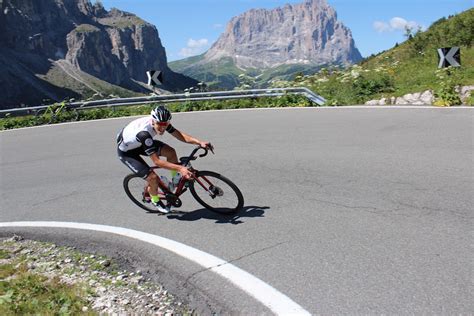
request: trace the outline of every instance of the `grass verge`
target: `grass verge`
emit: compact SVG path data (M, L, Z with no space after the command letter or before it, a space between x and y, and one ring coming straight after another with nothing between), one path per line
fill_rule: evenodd
M8 260L11 256L10 252L4 249L0 249L0 260L4 262L0 264L0 315L19 315L30 314L43 315L60 314L65 315L82 313L84 307L89 308L89 303L83 298L86 294L88 288L81 284L68 285L62 282L58 276L50 278L43 275L32 273L28 270L28 265L24 256L19 256L12 260Z

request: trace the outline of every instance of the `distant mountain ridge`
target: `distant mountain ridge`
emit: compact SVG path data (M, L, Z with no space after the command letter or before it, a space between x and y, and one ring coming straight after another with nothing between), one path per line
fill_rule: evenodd
M43 99L57 101L71 97L84 98L94 94L128 96L150 92L144 87L147 80L146 71L151 69L162 70L165 80L163 88L172 91L182 90L197 83L194 79L175 73L168 68L166 54L155 27L132 14L115 9L108 11L97 1L94 5L88 0L0 0L0 83L4 92L0 97L0 108L17 106L21 103L33 105L41 103Z
M271 10L261 9L253 9L231 19L227 26L225 31L207 52L201 56L170 63L172 69L209 83L221 84L227 87L235 86L236 77L226 77L226 73L236 75L243 72L260 75L272 72L271 69L284 76L308 69L315 69L324 65L333 64L346 65L355 63L361 60L362 56L356 47L350 30L337 20L337 15L334 9L327 4L326 0L307 0L302 3L292 5L288 4L283 7Z

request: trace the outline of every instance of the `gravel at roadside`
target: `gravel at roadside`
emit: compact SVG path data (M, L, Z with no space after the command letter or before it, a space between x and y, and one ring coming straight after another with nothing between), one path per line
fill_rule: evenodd
M103 256L80 252L70 247L60 247L50 243L26 240L16 235L7 239L0 239L0 250L4 250L10 255L5 259L0 259L0 264L6 264L20 258L24 259L29 271L36 274L41 274L49 278L58 277L66 284L77 284L88 289L85 299L89 302L89 306L83 306L83 312L95 312L109 314L166 315L192 315L193 311L162 287L145 279L140 271L130 271L120 270L113 261Z

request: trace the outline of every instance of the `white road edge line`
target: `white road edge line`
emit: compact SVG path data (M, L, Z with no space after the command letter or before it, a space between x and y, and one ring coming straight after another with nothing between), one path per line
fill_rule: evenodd
M312 315L288 297L271 286L245 271L217 257L186 245L163 237L130 229L110 226L84 223L44 221L21 221L19 222L0 222L0 227L34 227L67 228L103 232L110 233L135 239L149 243L165 249L194 262L207 269L216 273L225 278L238 287L246 292L267 307L277 315Z

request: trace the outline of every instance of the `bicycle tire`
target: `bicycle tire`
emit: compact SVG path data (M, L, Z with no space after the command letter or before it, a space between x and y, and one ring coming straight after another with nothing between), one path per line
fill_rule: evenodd
M244 204L244 199L240 190L232 181L218 173L211 171L197 171L194 181L190 182L189 188L192 195L196 200L200 204L210 211L227 215L234 214L240 211ZM221 185L220 189L222 193L212 198L209 194L207 190L203 189L201 185L197 180L198 178L203 183L207 183L203 177L207 178L212 183L208 189L211 189L214 183L218 183ZM231 201L232 203L223 207L210 205L211 199L213 203L217 197L219 202L225 199L220 199L221 196L226 196L225 201ZM223 190L224 185L222 183L226 184L229 187L225 187L226 191Z
M144 202L140 199L139 198L141 194L143 191L143 185L146 181L142 178L135 174L130 174L125 177L123 181L123 185L125 192L127 195L132 201L135 204L141 208L147 211L152 212L156 212L156 208L153 204ZM141 190L139 185L134 187L135 188L130 188L132 179L133 180L137 180L138 184L142 183L142 185Z

